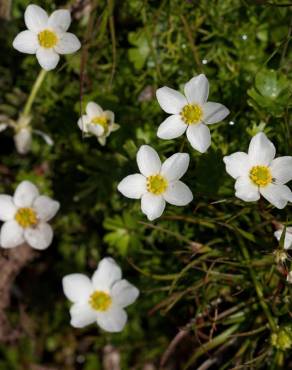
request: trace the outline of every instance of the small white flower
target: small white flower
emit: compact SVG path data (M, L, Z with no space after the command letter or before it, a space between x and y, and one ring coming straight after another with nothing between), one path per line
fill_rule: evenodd
M78 121L78 126L84 133L88 135L92 135L96 136L98 140L101 145L105 145L107 137L113 132L117 130L120 126L115 123L114 122L115 117L113 112L108 110L104 111L99 105L93 102L89 102L86 107L86 115L82 115L82 116Z
M161 216L164 210L166 202L178 206L184 206L191 202L193 198L192 192L184 183L178 180L185 174L189 165L189 155L186 153L176 153L170 157L162 164L156 151L148 145L142 145L137 154L137 163L141 174L136 174L130 175L123 179L118 185L118 190L125 196L132 199L141 199L141 207L142 211L148 218L151 221Z
M26 154L30 151L32 142L32 136L31 129L28 125L28 127L21 128L14 136L15 147L16 147L18 153L21 154Z
M284 241L284 249L291 249L292 247L292 227L287 227L286 230ZM284 228L282 228L274 232L274 235L279 242L284 231Z
M254 136L251 141L249 146L248 153L241 152L237 152L223 158L226 165L226 170L229 175L236 179L235 186L236 191L235 196L245 201L257 201L261 195L277 208L282 209L286 206L288 201L292 202L292 192L285 184L292 179L292 156L286 156L274 159L276 151L272 142L267 138L265 134L261 132Z
M94 273L91 280L85 275L77 273L68 275L63 278L63 289L66 296L73 304L70 309L71 321L72 326L78 328L82 328L95 322L104 330L110 332L118 332L122 331L127 321L127 314L124 308L133 303L139 295L139 290L122 277L122 273L120 268L112 258L108 257L100 261L97 269Z
M24 16L26 25L28 29L19 33L13 41L13 47L20 52L30 54L35 54L41 67L46 70L51 70L56 67L60 59L59 54L68 54L76 52L81 46L80 42L74 34L66 32L70 25L71 21L71 16L69 11L64 9L54 11L49 17L44 9L36 5L29 5L26 9Z
M23 181L18 186L13 197L8 195L0 194L0 220L4 222L1 228L0 235L0 244L2 248L12 248L26 242L33 248L40 250L45 249L52 243L53 233L51 226L46 222L54 217L60 207L59 203L46 196L40 195L36 186L28 181Z
M162 139L173 139L182 135L185 131L188 139L192 147L202 153L206 152L211 143L211 138L210 131L207 125L216 123L222 120L229 114L229 110L222 104L211 102L207 102L209 91L209 84L205 74L200 74L185 84L184 89L185 96L179 92L168 87L159 88L156 93L158 101L162 109L167 113L172 115L162 122L158 129L157 136Z

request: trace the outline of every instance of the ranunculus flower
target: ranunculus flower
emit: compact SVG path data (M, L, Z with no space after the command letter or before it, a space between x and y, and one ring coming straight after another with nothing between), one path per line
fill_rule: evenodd
M292 227L287 227L286 229L284 241L284 249L291 249L292 247ZM279 242L284 231L284 228L282 228L274 232L274 235Z
M148 145L142 145L137 154L137 163L141 174L136 174L130 175L123 179L118 185L118 190L126 197L134 199L141 199L141 207L142 211L148 218L151 221L161 216L164 210L166 202L178 206L184 206L191 202L193 198L192 192L184 183L179 180L185 173L189 165L189 155L186 153L176 153L170 157L162 164L156 151Z
M30 54L35 54L41 67L46 70L53 70L57 65L60 58L59 54L68 54L76 52L81 46L80 42L74 34L67 32L71 22L71 16L69 11L64 9L54 11L49 17L44 9L36 5L29 5L26 9L24 16L26 25L28 29L19 33L13 41L13 47L20 52Z
M157 90L156 95L161 108L167 113L172 115L164 120L158 128L157 136L162 139L173 139L178 137L186 132L187 137L192 147L202 153L206 152L211 144L211 138L210 131L207 125L216 123L223 120L229 114L229 110L225 106L221 104L207 101L209 93L209 84L205 74L200 74L185 84L184 89L185 96L179 92L175 90L165 86Z
M51 226L46 222L53 218L57 212L60 206L59 202L55 201L48 197L40 194L36 186L32 183L28 181L23 181L18 186L13 197L8 195L0 194L0 220L4 222L1 228L0 235L0 244L2 248L12 248L26 242L34 249L42 250L47 248L51 244L53 237L53 232Z
M93 102L89 102L86 107L86 114L81 116L78 121L78 125L80 129L84 132L84 134L89 136L92 135L96 136L98 140L101 145L105 145L107 137L113 132L117 130L120 126L114 122L115 117L113 112L108 110L104 111L99 105Z
M72 326L78 328L82 328L95 322L104 330L110 332L118 332L122 331L127 321L127 314L124 308L133 303L137 298L139 294L139 290L122 277L122 273L120 268L112 258L108 257L102 259L90 280L85 274L76 273L68 275L63 278L63 289L66 296L73 304L70 309L71 321Z
M252 138L249 146L248 153L241 152L237 152L223 158L226 165L226 172L236 180L235 185L235 196L245 201L257 201L261 195L277 208L282 209L286 206L288 201L292 202L292 192L285 184L292 179L292 156L287 156L275 158L276 151L272 142L268 139L264 133L260 132Z

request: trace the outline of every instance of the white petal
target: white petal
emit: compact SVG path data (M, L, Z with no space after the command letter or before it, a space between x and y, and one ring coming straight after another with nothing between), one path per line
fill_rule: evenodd
M63 277L62 282L63 290L66 297L72 302L77 303L75 302L85 303L88 301L90 296L93 291L93 287L91 281L86 275L78 273L73 273L75 274L70 274Z
M275 156L276 151L274 146L272 142L268 139L264 133L260 132L252 138L250 143L249 146L248 152L250 163L256 165L270 165Z
M66 32L68 29L71 23L71 18L70 11L69 11L65 9L61 9L53 12L50 16L48 20L48 26L51 28L56 29L60 32Z
M112 289L111 291L111 295L113 300L113 304L115 304L121 307L125 307L132 304L138 297L139 295L139 291L134 285L130 284L127 280L123 279L123 280L118 281L114 284Z
M156 91L156 95L158 102L161 107L166 113L173 114L178 114L187 103L187 101L185 97L179 92L175 90L165 86L161 88L160 88Z
M270 183L268 186L260 188L260 192L265 199L266 199L277 208L279 209L283 209L287 205L288 201L292 203L292 193L290 189L285 185L278 185Z
M143 175L147 177L151 175L159 173L161 168L161 162L159 157L156 151L151 147L147 145L142 145L139 149L137 153L137 163L140 171Z
M208 80L204 74L201 74L192 78L190 81L185 84L184 91L185 94L189 103L196 104L202 104L206 102L208 98L209 92L209 85Z
M100 145L104 146L106 143L106 136L101 136L97 137L97 139L100 144Z
M187 127L187 126L182 120L180 116L181 115L171 115L162 122L159 127L157 132L157 136L162 139L172 139L176 138L180 136L186 131Z
M125 177L118 185L118 190L125 196L132 199L140 199L145 192L147 191L146 186L146 179L143 175L139 174L135 174Z
M111 111L107 110L103 112L104 114L110 122L110 123L114 123L115 118L115 114Z
M208 102L203 105L203 119L204 123L211 124L219 122L223 120L230 112L224 105L217 103L212 102Z
M64 33L60 38L57 45L55 47L55 51L60 54L68 54L73 53L80 49L81 45L80 41L79 40L74 34L70 33Z
M0 123L0 132L4 131L5 130L9 127L9 125L5 123Z
M290 156L283 156L285 157L280 157L273 160L271 164L271 168L272 176L276 181L276 183L284 184L292 180L292 157Z
M37 198L36 199L33 204L33 207L37 213L38 218L43 221L48 221L54 217L58 211L60 207L60 203L46 196L41 195Z
M0 244L2 248L12 248L24 243L23 230L20 226L15 220L11 220L4 223L2 226L0 234Z
M87 303L74 303L70 309L71 320L70 323L73 327L78 328L82 328L95 322L96 322L97 316L97 312L91 308L89 304Z
M248 156L246 153L242 152L237 152L223 158L223 160L226 166L226 172L235 179L241 176L246 176L249 171L250 166Z
M191 202L193 200L193 196L191 191L187 185L180 181L177 181L170 183L169 186L166 191L163 195L164 199L169 203L173 205L180 206L184 206Z
M16 212L16 208L13 202L13 198L12 197L8 195L0 194L0 220L3 221L7 221L13 219Z
M99 116L103 114L103 110L102 109L99 105L94 102L89 102L86 107L86 112L89 118L91 119L95 117Z
M116 307L113 306L110 310L103 312L99 311L98 313L97 311L97 322L100 327L104 330L110 332L121 332L123 329L127 321L127 313L122 308Z
M59 61L60 58L58 54L52 49L47 49L40 47L37 51L36 55L39 63L43 69L47 70L48 71L54 69L57 65Z
M292 233L288 231L289 227L288 229L287 227L284 240L284 249L287 249L285 250L292 248ZM275 230L274 236L278 239L276 240L280 241L282 234L284 230L285 229L281 229L276 231Z
M94 135L98 137L103 135L104 134L104 130L103 126L102 126L98 124L90 124L90 122L87 126L88 132L89 132Z
M147 216L148 220L152 221L157 218L159 218L162 214L164 210L165 206L165 201L163 197L149 193L147 193L142 196L141 203L141 209L143 213Z
M14 140L17 151L20 154L26 154L30 151L32 143L32 138L31 129L27 128L23 128L14 136Z
M188 127L186 132L187 136L188 139L192 147L202 153L206 152L209 147L211 144L211 136L209 128L206 125L202 124L193 124Z
M51 227L48 223L40 222L42 223L38 223L36 227L32 228L28 228L24 230L24 237L27 243L33 248L39 250L43 250L47 248L48 248L52 241L53 237L53 232Z
M34 184L29 181L22 181L17 187L13 198L14 202L17 207L31 207L35 199L39 196L39 192L37 188Z
M81 115L83 116L79 118L78 123L79 128L85 133L89 132L88 131L88 127L87 127L91 120L90 119L88 116L89 115Z
M40 7L36 5L30 5L26 8L24 16L25 22L26 25L29 30L37 33L41 31L42 29L46 28L48 21L48 16L45 10Z
M247 202L252 201L257 201L260 197L259 191L257 186L252 183L248 176L242 176L236 179L235 186L236 193L235 191L235 196Z
M121 279L122 275L121 269L113 259L109 257L105 257L107 258L104 258L100 261L97 269L94 273L92 277L92 281L93 285L96 290L104 290L108 292L111 288L113 284L117 281Z
M166 177L167 181L172 181L180 179L186 172L188 168L190 160L190 158L189 154L185 153L177 153L165 160L165 161L162 165L161 170L161 174Z
M13 42L13 47L20 52L30 54L35 54L39 46L38 39L36 34L28 30L27 30L20 32L15 38Z

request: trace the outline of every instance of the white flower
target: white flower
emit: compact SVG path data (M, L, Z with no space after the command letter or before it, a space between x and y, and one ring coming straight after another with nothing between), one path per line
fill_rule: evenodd
M41 67L46 70L51 70L56 67L60 59L59 54L68 54L76 52L81 46L81 45L78 39L74 34L66 32L70 25L71 21L71 16L69 11L64 9L54 11L49 17L45 10L36 5L29 5L26 9L24 16L26 25L28 29L19 33L13 41L13 47L20 52L30 54L35 54Z
M70 309L71 321L72 326L78 328L82 328L95 322L104 330L110 332L119 332L123 330L127 320L127 314L124 308L133 303L137 298L139 294L139 290L122 277L122 273L120 268L112 258L107 257L100 261L97 269L92 276L91 280L85 275L77 273L68 275L63 278L63 289L66 296L73 304Z
M284 249L291 249L292 247L292 227L287 227L286 230L284 241ZM284 231L284 228L280 228L280 229L274 232L274 235L279 242Z
M292 179L292 156L281 157L274 159L276 151L272 142L267 138L265 134L261 132L254 136L251 141L249 146L248 153L241 152L237 152L223 158L226 165L226 172L236 180L235 184L236 196L245 201L257 201L261 195L277 208L282 209L286 206L288 201L292 202L292 193L288 186L284 185Z
M185 131L188 139L192 147L202 153L206 152L211 143L211 138L210 131L207 125L216 123L222 120L229 114L229 110L222 104L211 102L207 102L209 91L209 84L205 74L200 74L185 84L184 89L185 96L179 92L168 87L159 88L156 93L158 101L162 109L167 113L172 115L162 122L158 129L157 136L162 139L173 139L182 135Z
M32 142L32 136L31 129L28 125L28 127L21 128L14 136L14 140L17 151L20 154L26 154L30 151Z
M52 243L53 233L51 226L47 222L55 216L60 206L58 202L53 200L46 196L40 195L36 186L28 181L23 181L18 186L13 197L8 195L0 194L0 220L4 222L1 228L0 235L0 244L2 248L12 248L26 242L33 248L40 250L45 249Z
M86 107L86 115L82 115L82 116L78 121L78 126L84 133L88 135L92 135L96 136L98 140L101 145L105 145L106 139L112 132L116 131L120 127L114 121L115 117L113 112L108 110L104 111L99 105L93 102L89 102Z
M287 276L286 281L287 279L287 282L291 284L292 282L292 271L290 271Z
M118 190L126 197L134 199L141 199L141 207L142 211L148 218L151 221L161 216L164 210L166 202L178 206L184 206L191 202L193 198L192 192L184 183L178 180L185 174L189 165L189 155L186 153L176 153L170 157L162 164L156 151L148 145L142 145L137 154L137 163L141 174L136 174L130 175L123 179L118 185Z

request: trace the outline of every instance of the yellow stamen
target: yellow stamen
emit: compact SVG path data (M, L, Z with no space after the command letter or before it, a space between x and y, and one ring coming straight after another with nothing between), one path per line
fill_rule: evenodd
M46 29L38 33L38 39L40 46L41 46L48 49L53 47L57 44L58 40L58 38L55 32L51 31L51 30Z
M97 311L107 311L111 305L112 304L112 300L109 294L105 293L106 292L95 290L91 295L89 299L89 303L92 308Z
M21 227L26 228L31 227L36 225L38 221L37 218L36 212L31 208L19 208L15 216L15 219Z
M180 114L182 118L183 121L187 124L192 125L190 124L195 124L201 122L203 115L202 107L196 104L188 104L184 106Z
M255 185L262 187L264 187L268 185L272 182L272 177L270 169L266 166L259 165L251 168L249 175L250 178Z
M110 123L109 119L105 116L101 115L103 116L98 116L94 117L91 121L92 124L98 124L102 126L103 127L105 132L108 130L109 123Z
M159 195L165 192L168 186L168 182L167 181L164 177L159 174L155 174L157 175L152 175L148 177L147 178L147 190L151 193L156 194L154 195Z

